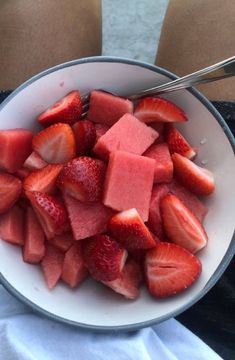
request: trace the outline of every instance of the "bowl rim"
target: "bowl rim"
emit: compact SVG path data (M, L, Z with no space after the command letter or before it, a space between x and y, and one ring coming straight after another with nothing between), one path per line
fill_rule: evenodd
M191 300L176 310L158 318L132 324L113 326L92 325L70 320L54 314L42 308L34 303L23 295L14 287L10 284L4 276L0 272L0 282L8 292L23 303L29 306L37 313L51 320L57 321L57 322L86 330L90 330L98 332L116 332L133 331L161 323L162 322L178 315L185 311L202 298L216 283L223 274L235 254L235 231L234 232L230 244L223 258L214 273L201 291ZM41 78L60 69L86 63L98 63L102 62L115 63L120 63L137 66L144 68L168 77L172 80L178 78L175 74L158 66L147 63L147 62L129 59L129 58L113 56L93 56L69 61L49 68L39 73L23 83L14 90L0 105L0 111L21 91L29 85ZM235 155L235 139L224 119L207 98L194 88L191 88L186 90L195 96L207 109L212 114L219 124L229 141Z

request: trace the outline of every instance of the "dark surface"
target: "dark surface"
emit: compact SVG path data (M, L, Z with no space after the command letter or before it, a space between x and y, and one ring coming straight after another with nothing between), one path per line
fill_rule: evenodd
M225 360L235 360L235 260L234 258L220 280L209 292L203 299L179 316L176 318L178 320L204 341L220 355ZM235 136L235 103L217 102L213 102L214 105L226 121ZM7 91L5 92L0 92L0 103L11 93Z

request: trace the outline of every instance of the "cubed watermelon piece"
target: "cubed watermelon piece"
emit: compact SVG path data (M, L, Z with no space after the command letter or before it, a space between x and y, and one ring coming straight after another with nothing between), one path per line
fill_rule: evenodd
M207 207L202 203L198 197L193 194L181 185L175 180L173 180L173 181L170 185L169 183L169 188L170 192L174 194L176 196L191 210L201 223L204 219L208 211Z
M169 150L168 146L165 142L160 144L153 144L144 154L144 156L146 156L155 160L154 182L155 183L168 183L172 181L173 175L173 164Z
M27 211L26 212L25 235L25 241L23 251L23 259L25 262L32 263L38 263L41 261L45 254L45 236L40 224L37 219L36 215L31 207L28 207Z
M70 222L74 237L77 240L81 240L101 233L105 231L109 220L114 213L113 211L105 206L101 202L97 202L89 203L81 202L73 198L66 194L64 197L65 204L68 212Z
M86 267L82 256L82 252L81 245L80 243L76 243L66 252L63 265L62 274L62 279L72 288L74 288L86 278L88 274L88 271Z
M148 220L149 209L151 194L153 183L155 163L154 160L146 157L133 154L123 151L116 151L110 155L108 167L106 175L104 193L104 204L116 210L121 211L136 208L144 222Z
M68 233L63 233L59 235L57 235L53 238L47 240L51 243L49 244L51 244L56 247L63 252L65 252L72 246L75 241L75 240L71 232L66 232Z
M1 215L0 216L0 237L3 241L4 240L13 244L22 246L24 243L24 214L23 209L16 205L9 210L5 213Z
M91 121L104 124L111 126L116 122L126 113L133 113L133 104L131 101L97 90L91 92L89 107L88 117Z
M162 241L165 237L162 221L160 210L160 202L169 192L169 187L165 184L160 184L158 185L154 185L153 188L150 202L149 213L148 225L150 229L153 233L157 235L157 237Z
M105 124L96 123L95 125L96 131L96 140L97 140L107 132L109 128L109 126Z
M42 268L47 285L49 289L53 289L61 277L64 259L64 254L59 250L55 247L49 244L47 244L46 248L45 255L41 263Z
M94 152L103 158L107 159L110 153L119 150L127 151L135 154L139 155L143 154L146 149L157 139L158 133L153 129L133 116L134 115L126 114L121 117L119 121L114 124L103 136L99 138L94 148Z
M12 129L10 130L0 130L0 167L6 170L11 173L15 172L22 167L25 161L32 151L32 142L33 134L30 130L22 129Z

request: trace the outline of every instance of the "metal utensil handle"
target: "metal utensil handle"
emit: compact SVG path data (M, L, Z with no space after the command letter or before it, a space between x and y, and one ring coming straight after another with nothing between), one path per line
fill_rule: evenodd
M235 56L234 56L220 62L180 78L161 85L144 90L137 94L127 97L132 100L136 100L147 96L160 95L160 94L174 91L191 87L198 84L207 83L230 77L235 75Z

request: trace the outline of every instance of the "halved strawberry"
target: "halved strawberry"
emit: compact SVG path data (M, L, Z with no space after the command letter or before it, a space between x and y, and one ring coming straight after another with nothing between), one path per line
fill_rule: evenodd
M189 159L193 159L196 155L194 148L190 146L190 145L180 132L179 130L175 128L172 124L167 124L165 131L165 135L166 141L168 144L171 154L176 153L178 153L188 158Z
M24 167L32 171L34 170L38 170L44 168L47 164L37 153L33 151L30 155L25 161L23 165Z
M76 122L73 126L73 129L75 137L77 151L77 155L88 155L91 151L96 141L96 129L94 123L89 120L82 120L84 121L80 121Z
M214 191L215 187L215 183L213 174L208 170L198 166L190 160L180 154L174 153L172 156L174 167L174 171L176 176L181 183L189 190L193 193L197 195L209 195Z
M138 103L133 115L143 122L149 123L154 122L160 121L165 122L182 122L187 121L187 117L183 110L170 101L159 97L146 97Z
M61 252L56 248L48 244L47 244L46 248L45 255L41 263L42 268L43 272L48 288L50 289L54 288L57 283L61 277L64 259L64 254Z
M42 158L42 159L48 163L56 164L60 163L64 163L70 160L75 157L76 151L76 147L74 135L72 130L70 126L66 124L58 123L47 128L43 130L33 137L33 148Z
M119 277L115 280L111 281L103 281L104 284L116 292L124 296L125 298L133 300L138 298L139 296L139 289L141 284L143 280L143 277L140 265L133 260L128 258Z
M16 203L20 196L22 191L22 184L21 180L14 176L6 173L0 173L0 214L5 212L8 210Z
M164 228L168 238L173 242L183 247L189 251L193 253L197 252L204 247L207 243L208 238L206 233L202 225L190 209L185 206L183 202L178 199L175 195L170 194L162 199L160 206Z
M42 113L37 119L37 120L42 126L46 127L53 124L58 123L66 123L70 125L78 121L81 115L82 111L82 104L81 97L79 91L72 91L67 95L57 102L51 107L47 110Z
M80 243L76 243L66 252L63 265L62 274L62 279L72 288L74 288L86 278L88 274L88 271L86 267L83 259L82 252L81 244Z
M34 209L39 221L40 222L45 234L48 239L52 238L56 235L60 234L65 231L68 227L68 222L67 213L65 208L61 201L54 197L50 195L39 192L33 191L35 192L26 192L26 195L29 199Z
M123 211L113 216L109 221L108 228L110 232L118 242L128 250L141 249L148 249L156 246L156 243L147 227L145 225L143 221L135 208Z
M57 183L58 187L62 190L64 194L68 194L78 200L85 202L90 202L99 201L102 196L103 186L105 175L106 165L100 160L94 159L90 157L83 156L74 159L65 165L58 178Z
M162 298L175 295L185 290L197 280L201 272L201 262L193 255L185 249L175 244L162 242L155 248L148 251L145 260L145 267L148 289L152 295L158 298Z
M63 165L59 164L57 165L48 165L42 169L35 171L31 172L25 179L23 183L23 187L24 191L38 191L43 193L50 194L54 193L56 189L56 182L57 178L63 167Z
M90 273L96 280L103 281L111 281L117 279L120 275L124 265L127 257L127 253L125 249L121 247L119 243L109 236L105 235L97 235L84 242L84 250L83 252L86 265Z

